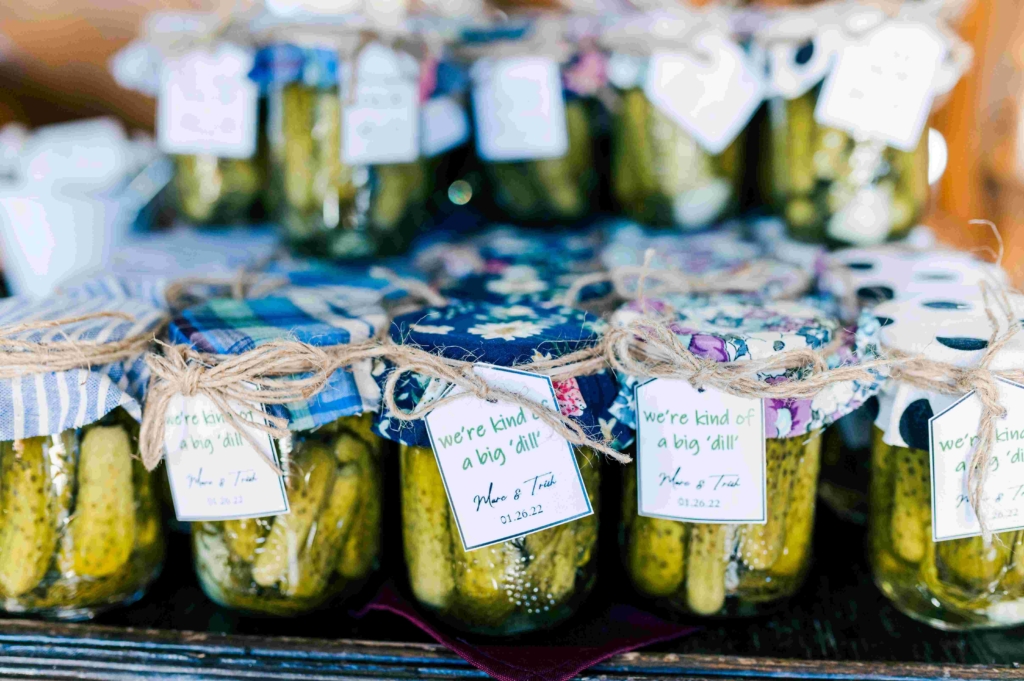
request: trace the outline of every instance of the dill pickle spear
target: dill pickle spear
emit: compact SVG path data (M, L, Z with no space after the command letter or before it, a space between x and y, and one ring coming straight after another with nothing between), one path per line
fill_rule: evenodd
M245 518L247 519L227 520L223 522L222 527L225 542L233 554L243 561L251 563L255 558L257 549L264 541L269 528L269 523L256 518Z
M766 441L767 464L766 469L767 482L766 493L768 515L766 524L749 524L741 526L740 556L752 570L769 570L779 558L785 545L786 523L794 477L802 454L803 442L801 438L771 439Z
M820 460L822 437L812 435L803 447L803 454L799 456L796 473L785 521L785 539L782 553L771 568L771 575L779 577L795 577L803 570L807 563L807 557L812 537Z
M511 577L519 566L522 556L511 541L469 551L462 547L454 515L450 515L449 520L454 566L455 602L452 609L453 615L473 625L498 628L516 610L516 602L507 592L512 587Z
M687 605L695 614L712 615L720 611L724 605L726 594L725 582L726 576L726 562L725 549L726 527L722 525L702 524L695 523L690 525L690 539L686 564L686 589Z
M449 505L444 485L433 452L428 448L402 445L401 449L402 507L403 542L410 583L417 600L429 606L444 610L450 606L455 588L453 553L453 538L449 530Z
M531 599L535 596L542 606L553 606L563 604L574 593L577 570L576 560L578 552L575 532L573 526L580 521L571 522L528 535L523 539L524 551L529 562L525 577L526 577L524 598ZM532 594L534 587L539 591Z
M335 464L332 454L324 447L312 443L306 447L304 452L299 456L288 480L288 497L290 510L288 514L276 516L263 546L257 551L252 570L253 581L262 586L269 587L285 580L295 583L298 578L298 554L306 544L312 527L333 481Z
M324 591L333 572L333 567L344 537L351 532L353 516L359 502L360 479L356 471L342 471L336 476L328 497L315 521L316 525L309 540L303 543L298 560L297 578L293 579L290 573L282 583L282 592L291 597L308 598L314 597Z
M893 549L899 558L910 563L918 563L924 559L927 545L931 544L930 471L928 452L904 447L891 447L893 462L893 502L891 518L890 537Z
M46 452L46 437L4 442L0 454L2 469L2 523L0 527L0 587L7 597L19 596L33 589L44 577L54 556L57 539L57 525L51 504L49 474Z
M315 92L308 88L297 85L284 86L281 93L283 135L285 140L284 151L284 171L282 175L284 193L290 206L299 211L311 210L316 208L312 192L315 167L313 162L314 152L314 141L309 129L312 123Z
M359 479L360 495L358 505L353 515L351 528L344 540L338 565L338 572L347 579L358 579L366 576L376 563L380 551L381 531L381 494L380 476L375 457L364 444L362 459L357 462ZM340 446L339 441L335 443L336 456Z
M133 486L136 497L136 530L135 541L137 549L149 547L161 541L162 535L160 504L153 487L155 478L142 464L140 460L133 460L132 464L133 476Z
M128 434L122 426L94 426L87 428L80 444L77 494L74 513L65 532L62 550L62 571L86 577L103 577L115 572L127 563L136 541L136 510L133 471L132 445Z
M411 167L418 164L389 164L376 166L375 171L377 175L377 191L373 201L372 214L372 221L377 225L388 228L397 224L405 213L410 193L415 190L414 178L411 173Z
M955 582L969 589L978 590L988 590L994 581L1001 577L1008 565L1012 554L1014 532L994 534L990 544L986 546L982 537L974 537L938 542L936 549L936 555L940 565L948 571Z

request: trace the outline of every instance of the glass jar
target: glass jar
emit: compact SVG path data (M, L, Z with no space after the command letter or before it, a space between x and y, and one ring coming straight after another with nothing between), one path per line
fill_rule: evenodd
M152 477L138 459L138 423L119 407L98 422L59 434L0 443L0 511L4 520L0 528L0 588L5 612L32 613L59 619L87 619L106 609L138 600L161 570L165 548L160 511Z
M687 230L702 228L727 216L736 208L742 181L745 132L741 133L721 154L713 155L704 150L695 138L649 101L641 86L620 90L620 108L614 119L612 141L612 189L622 211L630 218L652 226L674 226Z
M484 635L506 636L550 627L572 616L593 587L596 574L600 474L599 457L589 450L576 449L576 458L595 514L506 542L466 552L463 548L433 450L428 447L400 445L401 505L405 556L411 590L417 601L452 627Z
M197 225L229 225L251 222L255 212L259 209L264 187L265 172L262 158L238 159L222 158L206 154L174 156L173 194L177 212L184 220Z
M316 87L292 82L280 89L284 151L280 157L283 167L275 174L283 179L283 198L279 218L288 241L297 253L336 259L349 259L402 253L425 223L427 202L433 191L433 178L423 157L411 163L350 166L343 163L341 153L341 131L342 101L337 87Z
M858 141L845 131L818 124L813 116L820 90L820 85L793 99L778 98L769 101L770 140L768 145L774 202L786 222L790 236L800 241L818 243L874 243L904 238L926 209L930 194L928 171L928 133L926 128L913 151L902 151L875 141Z
M494 203L502 216L523 223L543 223L578 220L587 216L595 203L599 177L595 164L595 122L598 116L600 104L592 99L575 97L566 99L565 106L568 152L562 157L503 162L482 161L491 188Z
M380 468L381 441L371 433L372 414L345 418L310 433L297 435L286 464L286 484L290 510L289 514L261 518L195 523L192 531L195 566L203 589L211 599L226 607L255 614L289 616L315 609L332 599L354 595L378 566L380 548L382 482Z
M960 630L1020 624L1024 616L1024 530L993 534L991 546L986 546L981 536L937 542L932 541L931 498L931 464L928 450L885 445L882 429L875 428L872 455L872 478L870 490L869 553L875 581L888 598L905 614L941 629Z
M630 464L625 475L622 538L625 564L632 583L639 593L674 611L703 616L747 616L761 614L795 593L802 584L810 563L821 438L811 436L766 440L768 520L766 524L703 524L639 516L637 512L636 464Z

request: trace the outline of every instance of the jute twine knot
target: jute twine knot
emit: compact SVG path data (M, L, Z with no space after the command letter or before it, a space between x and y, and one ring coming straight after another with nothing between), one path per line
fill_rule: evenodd
M968 500L978 520L985 543L991 543L992 533L987 520L984 505L984 493L996 438L996 422L1006 417L1008 410L1000 403L998 378L1019 382L1024 381L1024 370L1019 369L1000 371L989 369L997 354L1021 331L1021 324L1015 318L1008 292L984 281L981 285L982 298L992 331L985 351L975 366L963 367L908 354L895 349L883 348L886 359L892 363L890 375L892 379L927 391L956 397L974 391L982 405L978 428L978 439L971 450L967 473ZM1000 319L1006 323L1007 329L1000 334Z
M267 343L241 354L228 356L199 353L184 345L161 344L163 353L150 353L146 358L151 371L147 403L140 431L140 453L146 469L153 470L162 458L168 410L177 394L187 397L203 396L209 399L219 413L276 471L282 472L250 433L251 428L280 440L289 437L288 419L267 414L252 420L243 419L234 405L282 405L306 399L322 391L335 371L372 360L382 354L384 348L374 340L355 344L323 348L296 341L284 340Z
M587 447L621 463L629 463L632 458L591 437L579 423L559 411L556 404L554 409L546 408L519 393L489 384L475 372L473 362L446 358L411 346L386 342L384 354L394 365L385 382L381 400L393 417L402 421L421 420L437 408L468 397L473 397L491 402L506 402L529 410L558 435L577 447ZM550 359L543 359L516 365L516 370L548 376L554 380L562 380L594 373L604 369L603 344ZM399 380L407 373L414 373L458 387L462 392L448 393L436 399L421 402L411 410L404 410L397 403L395 395Z

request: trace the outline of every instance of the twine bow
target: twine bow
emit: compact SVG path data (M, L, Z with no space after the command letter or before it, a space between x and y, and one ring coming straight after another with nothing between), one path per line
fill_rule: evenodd
M148 470L154 470L162 457L168 408L176 395L192 397L201 395L208 398L223 417L276 471L281 472L250 434L247 426L281 440L289 435L287 419L266 414L263 422L245 420L232 404L282 405L309 398L322 390L333 372L382 355L382 346L374 341L328 348L320 348L296 341L275 341L241 354L228 356L198 353L186 346L162 344L163 354L151 354L146 358L151 372L147 404L140 430L140 451L143 463Z

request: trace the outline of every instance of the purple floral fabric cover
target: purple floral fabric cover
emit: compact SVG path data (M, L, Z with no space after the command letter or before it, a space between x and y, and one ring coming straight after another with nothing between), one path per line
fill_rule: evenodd
M695 355L719 362L739 362L764 359L778 353L803 348L820 349L830 344L842 330L838 321L822 312L819 307L802 302L759 302L734 298L704 299L696 306L692 297L679 296L662 299L630 302L615 313L611 323L625 325L645 315L659 318L670 320L669 325ZM854 410L879 391L884 377L879 373L874 380L836 383L824 389L812 399L765 399L766 437L785 438L800 436L821 429ZM877 352L879 327L878 322L861 325L855 336L848 336L839 350L828 357L829 368L857 363L854 346L861 348L859 357L874 357ZM631 376L620 376L620 393L610 412L623 424L635 429L634 387L641 379ZM809 375L811 369L802 367L762 375L766 382L798 381Z

